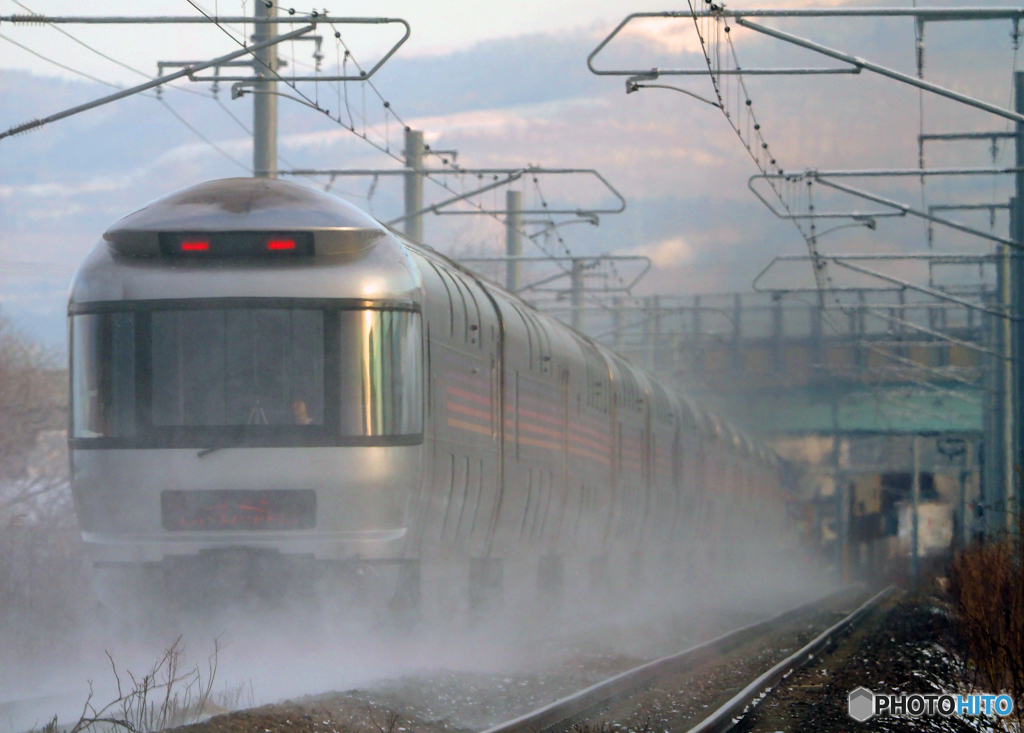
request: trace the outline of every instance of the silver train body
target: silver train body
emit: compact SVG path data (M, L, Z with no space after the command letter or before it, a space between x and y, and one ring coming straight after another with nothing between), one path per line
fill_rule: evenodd
M655 556L678 570L723 562L735 538L770 537L785 524L780 467L772 455L682 395L667 389L620 357L424 246L404 239L357 209L327 194L276 180L232 179L198 185L154 202L109 228L74 277L70 300L72 485L83 536L97 570L195 579L226 558L242 558L249 581L282 568L316 574L357 566L397 569L396 591L418 599L421 576L466 589L471 604L516 576L535 577L541 589L623 568L632 574Z

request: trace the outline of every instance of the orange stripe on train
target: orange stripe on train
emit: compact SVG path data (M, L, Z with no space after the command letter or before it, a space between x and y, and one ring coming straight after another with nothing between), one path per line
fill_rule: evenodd
M457 397L489 406L491 405L491 401L489 397L478 393L471 392L455 387L446 384L446 391L450 394Z
M466 422L458 419L449 417L447 420L447 426L458 428L485 435L492 436L491 428L473 423Z
M475 417L488 421L490 421L491 417L490 413L480 410L475 409L459 403L448 401L445 406L451 411L456 412Z

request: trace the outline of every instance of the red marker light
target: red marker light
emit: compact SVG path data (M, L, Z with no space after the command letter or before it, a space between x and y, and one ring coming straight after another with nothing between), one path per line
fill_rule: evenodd
M276 251L295 250L296 245L294 240L285 240L270 240L267 246L268 250Z
M181 250L187 252L193 252L208 251L210 247L209 242L204 240L195 240L191 241L183 241L181 244Z

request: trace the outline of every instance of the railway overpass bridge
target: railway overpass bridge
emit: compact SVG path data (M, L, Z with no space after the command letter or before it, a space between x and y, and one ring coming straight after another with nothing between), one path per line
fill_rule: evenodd
M691 392L741 425L769 440L780 454L808 467L801 482L800 510L808 537L833 549L845 569L871 563L881 555L908 552L912 506L919 512L919 546L923 555L957 546L971 533L1003 521L1002 467L986 460L986 446L1001 438L1004 350L995 288L974 285L949 291L954 300L916 296L904 289L851 288L829 294L822 305L816 293L735 293L681 297L619 298L587 309L586 331Z

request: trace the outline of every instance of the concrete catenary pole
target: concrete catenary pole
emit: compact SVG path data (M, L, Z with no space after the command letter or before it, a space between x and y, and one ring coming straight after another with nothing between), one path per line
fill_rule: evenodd
M973 477L973 440L967 437L965 444L964 464L960 473L959 490L960 537L956 541L957 546L962 549L969 547L971 536L970 532L971 518L969 514L969 506L968 495Z
M1013 335L1012 361L1005 366L1015 376L1012 381L1013 393L1013 453L1009 463L1012 470L1006 485L1006 528L1010 532L1018 526L1016 522L1024 506L1024 484L1017 472L1017 467L1024 464L1024 370L1020 369L1024 361L1024 322L1015 319L1011 324ZM1024 243L1024 163L1024 123L1016 121L1016 154L1015 195L1011 209L1011 238L1019 243ZM1011 313L1019 319L1024 312L1024 252L1015 248L1011 253ZM1014 76L1015 112L1024 113L1024 72L1017 71Z
M506 263L506 287L513 292L517 291L521 284L521 263L513 259L522 256L522 237L521 233L522 223L522 209L521 192L516 190L507 190L506 196L506 255L509 259Z
M255 177L262 178L276 177L277 161L277 103L275 73L277 69L277 45L272 45L257 51L254 63L255 75L260 79L254 87L253 102L253 172ZM269 23L254 24L253 43L264 42L276 34L276 25ZM255 2L255 14L257 18L271 18L277 15L276 5L259 1Z
M571 319L572 327L577 330L581 330L583 318L582 308L584 284L584 261L575 257L572 261L571 280L571 302L572 308Z
M406 128L405 135L405 166L411 170L404 175L404 191L405 215L404 232L412 241L421 242L423 238L423 227L422 214L410 216L423 209L423 154L424 148L422 131Z
M613 316L614 338L614 347L616 352L621 353L623 349L624 340L623 325L623 309L624 305L622 297L616 296L613 300Z
M911 538L911 577L918 578L920 566L919 549L919 515L920 493L920 447L921 437L916 435L913 438L913 446L912 450L913 456L912 497Z
M1002 358L1000 371L1001 383L1001 422L1002 494L1000 498L1002 526L993 527L997 532L1011 527L1014 489L1016 483L1015 458L1015 379L1013 362L1017 325L1011 318L1014 312L1014 292L1017 288L1013 276L1015 258L1010 247L1006 245L999 245L1001 251L999 284L1000 304L1005 317L1000 319L1001 347Z

